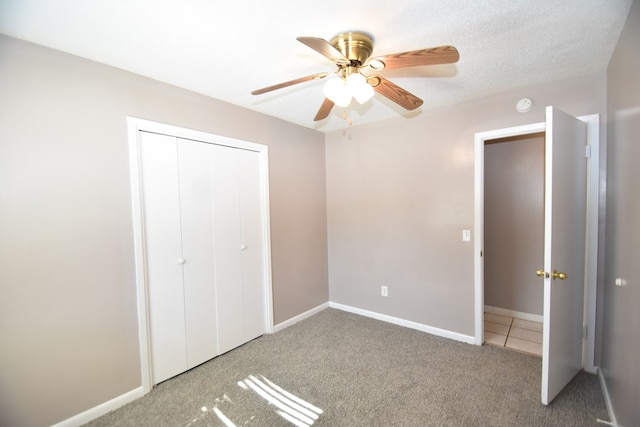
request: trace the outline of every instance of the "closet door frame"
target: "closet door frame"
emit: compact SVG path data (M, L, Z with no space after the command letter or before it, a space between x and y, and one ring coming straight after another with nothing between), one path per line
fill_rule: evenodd
M140 155L140 132L156 133L179 138L258 152L260 161L261 211L262 229L264 276L262 280L265 306L264 315L265 331L269 334L274 333L271 271L269 202L268 161L268 147L264 145L170 125L127 116L129 150L134 244L136 289L138 316L138 324L141 376L142 387L145 394L151 390L153 383L151 372L150 329L148 314L148 291L144 244L144 233Z

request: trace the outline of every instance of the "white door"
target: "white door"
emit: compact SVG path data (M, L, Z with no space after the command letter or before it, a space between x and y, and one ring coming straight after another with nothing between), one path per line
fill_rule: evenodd
M145 258L146 263L152 379L153 385L181 373L265 333L266 297L264 289L264 278L266 274L263 203L260 173L260 156L257 152L141 131L140 142Z
M210 165L214 178L214 195L216 202L214 213L215 254L216 258L216 285L218 302L219 352L223 353L265 333L265 300L263 282L265 261L262 249L264 245L262 223L259 154L253 151L212 146Z
M578 372L582 366L584 286L586 218L586 164L585 147L587 143L587 124L553 107L546 108L545 181L545 238L544 261L544 283L544 311L541 401L548 405Z
M187 369L194 367L218 355L218 331L216 281L215 237L213 222L215 206L214 188L216 177L212 169L211 160L215 145L181 139L177 139L178 148L177 156L179 175L182 252L183 259L185 336L187 352Z
M185 261L184 268L187 350L188 364L190 368L238 346L265 333L265 305L263 285L264 270L260 175L260 160L257 152L186 140L178 138L178 150L183 253Z
M185 297L183 285L183 263L179 178L177 158L177 146L175 137L150 133L140 133L140 172L143 184L142 197L144 232L146 282L149 308L149 321L150 347L152 358L152 376L155 384L188 369L186 338L186 322L184 313Z
M264 320L266 315L264 289L262 285L263 278L267 273L265 268L266 262L262 249L266 243L261 227L263 215L262 206L262 193L260 185L260 159L258 153L245 150L237 150L238 162L237 170L242 172L242 176L238 183L240 196L241 248L241 271L243 283L243 325L244 343L250 340L267 333Z

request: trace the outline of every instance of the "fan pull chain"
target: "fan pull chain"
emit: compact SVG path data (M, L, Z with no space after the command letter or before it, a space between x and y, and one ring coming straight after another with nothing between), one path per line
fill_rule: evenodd
M352 124L351 110L350 106L347 108L349 109L344 111L342 116L343 120L348 121L348 125L351 126Z

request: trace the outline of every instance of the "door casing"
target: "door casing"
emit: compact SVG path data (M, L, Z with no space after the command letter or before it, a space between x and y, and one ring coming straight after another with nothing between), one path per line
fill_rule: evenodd
M590 156L587 163L587 206L586 219L587 223L585 271L585 279L584 324L586 337L583 342L583 367L587 372L596 373L598 369L595 365L595 347L598 245L598 224L600 189L599 190L600 117L598 113L577 118L587 123L587 143L590 148ZM475 231L474 248L474 308L475 326L474 343L481 346L484 341L483 321L484 307L484 260L482 256L484 245L484 146L486 140L537 133L546 131L546 122L525 125L475 133L474 198L474 227Z

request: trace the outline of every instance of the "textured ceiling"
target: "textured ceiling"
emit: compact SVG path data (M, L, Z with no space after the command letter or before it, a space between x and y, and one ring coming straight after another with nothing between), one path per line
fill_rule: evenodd
M409 117L431 108L518 87L590 74L606 68L633 0L399 0L348 0L344 1L238 0L229 1L191 0L0 0L0 32L12 36L124 69L323 132L343 128L342 109L335 107L328 119L315 123L313 118L323 99L322 80L309 82L259 96L250 95L252 90L319 72L336 70L333 63L296 40L297 36L319 37L329 41L336 34L351 30L366 31L375 37L374 56L448 44L458 47L461 59L457 64L389 70L380 74L425 100L424 105L414 112L407 112L380 95L363 105L356 105L352 111L354 125L405 115Z

